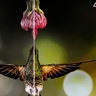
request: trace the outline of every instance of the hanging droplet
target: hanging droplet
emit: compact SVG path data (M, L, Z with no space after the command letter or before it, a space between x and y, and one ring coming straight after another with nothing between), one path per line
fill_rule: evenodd
M96 1L93 5L93 7L96 7Z

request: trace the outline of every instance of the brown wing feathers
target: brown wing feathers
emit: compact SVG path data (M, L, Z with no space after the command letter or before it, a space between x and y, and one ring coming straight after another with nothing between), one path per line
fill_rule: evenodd
M42 74L43 80L47 80L47 78L52 78L53 79L64 75L69 73L70 72L71 72L81 67L77 67L81 64L84 63L92 62L96 62L96 60L88 60L86 61L76 62L65 64L52 64L46 65L42 65Z
M25 75L22 73L24 72L24 68L22 66L18 66L11 64L0 64L0 74L5 75L3 76L8 76L8 77L16 79L20 77L20 78L22 81L24 76L21 75Z
M64 75L69 73L70 72L71 72L81 67L78 66L83 63L92 62L94 62L95 61L96 63L96 60L90 60L88 61L78 62L66 64L53 64L45 65L41 65L42 69L42 74L43 80L47 80L48 78L52 78L53 79ZM26 67L22 66L19 66L11 64L5 64L7 65L3 64L0 64L0 74L2 74L11 78L15 78L14 79L20 78L20 80L24 80L24 68Z
M76 62L65 64L52 64L46 65L42 65L42 72L43 80L47 80L47 78L52 78L52 79L62 76L71 72L81 67L78 66L83 63L94 62L96 62L96 60L88 60L86 61Z
M47 80L47 78L52 78L53 79L64 75L77 69L81 67L79 67L77 66L81 64L79 63L75 64L54 64L46 65L42 65L42 72L43 80Z

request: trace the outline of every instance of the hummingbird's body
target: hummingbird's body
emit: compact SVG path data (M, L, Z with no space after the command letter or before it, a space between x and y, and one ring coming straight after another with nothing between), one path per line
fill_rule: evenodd
M39 96L39 93L43 88L42 80L43 82L42 76L42 72L40 64L38 59L38 55L37 53L38 51L39 50L35 50L36 53L34 53L37 54L36 56L35 54L35 57L34 59L33 52L33 48L32 50L31 48L30 53L25 69L25 81L24 79L25 85L25 91L31 95L35 95ZM35 64L35 73L33 70L33 66L34 68L33 64ZM34 78L33 79L34 76L35 74L35 81L33 80Z
M94 62L96 62L96 60L91 60L79 62L70 63L66 64L54 64L40 65L39 60L38 54L39 55L37 48L36 50L35 48L35 54L33 54L34 50L33 52L33 46L30 51L28 59L26 65L20 65L22 66L11 64L0 64L0 74L4 74L2 75L7 76L14 79L20 78L20 80L24 81L25 85L25 90L28 94L28 96L42 96L38 94L40 93L38 92L42 91L43 87L43 85L42 81L46 81L49 78L53 79L55 78L59 78L57 77L63 76L71 72L76 70L76 69L80 68L79 65L83 63ZM33 65L35 64L35 69ZM33 70L34 68L34 72Z

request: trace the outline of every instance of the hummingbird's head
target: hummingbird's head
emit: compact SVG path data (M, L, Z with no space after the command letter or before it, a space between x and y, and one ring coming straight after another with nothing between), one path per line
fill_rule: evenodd
M35 46L35 49L32 45L32 48L31 48L29 53L28 62L33 62L33 58L35 58L35 62L39 62L39 55L38 48L37 50Z
M30 53L31 55L34 54L33 52L35 51L35 56L39 54L38 49L35 48L37 47L33 48L33 45L31 49L30 48Z

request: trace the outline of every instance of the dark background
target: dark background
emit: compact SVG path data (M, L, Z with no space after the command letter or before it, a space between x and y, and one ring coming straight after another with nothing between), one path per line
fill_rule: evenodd
M57 38L61 39L61 42L64 42L66 49L70 55L74 53L74 54L78 54L77 52L73 53L74 49L78 49L79 48L84 52L86 52L89 47L95 46L95 40L96 34L95 30L96 16L96 8L93 8L93 3L94 5L95 0L86 0L82 1L80 0L76 1L76 0L57 1L50 0L52 1L41 0L40 6L43 11L44 11L46 16L48 20L48 22L47 27L43 30L49 30L46 34L51 34L53 36ZM16 49L19 49L21 44L25 43L26 39L27 38L31 38L30 32L26 32L20 28L20 19L21 21L23 11L26 9L26 5L25 0L6 0L8 1L1 0L0 3L1 10L0 11L0 33L3 43L3 51L7 47L9 51L13 49L14 48L11 48L16 46ZM45 32L43 33L41 29L41 31L39 34L44 34L46 33ZM55 30L53 32L49 31L51 30ZM16 45L16 43L20 44L18 45ZM21 47L24 47L25 45L24 46L22 45ZM72 48L71 49L71 50L68 49ZM79 51L81 52L80 49ZM13 45L14 43L14 46Z
M67 60L65 60L69 62L74 61L78 61L86 59L96 59L96 8L93 8L93 4L95 3L95 0L61 0L41 0L40 4L40 8L44 11L48 21L47 25L45 29L39 31L39 35L38 35L37 39L44 34L44 36L48 35L50 37L55 38L56 41L64 46L64 50L66 50L67 56ZM24 0L0 0L0 60L4 63L24 64L25 64L28 56L28 52L30 48L32 41L31 32L25 32L20 26L20 21L22 17L23 12L26 8L26 1ZM96 77L96 76L92 75L95 74L96 64L93 66L91 66L90 63L87 67L84 65L81 67L87 72L94 77L93 80ZM56 94L54 95L55 94L52 95L48 94L48 95L45 96L56 96ZM96 93L96 89L95 87L92 94L94 94L95 91ZM46 46L44 46L42 50L46 50ZM45 56L47 59L47 54ZM50 80L48 84L50 85ZM60 84L57 86L60 86L61 82ZM7 95L5 96L9 96L11 95ZM26 55L23 54L27 53L26 54ZM62 77L61 80L63 80ZM46 93L47 94L46 91L44 94ZM58 82L57 80L56 83ZM46 87L48 86L47 84ZM1 95L4 96L6 95ZM94 96L96 95L91 95Z

